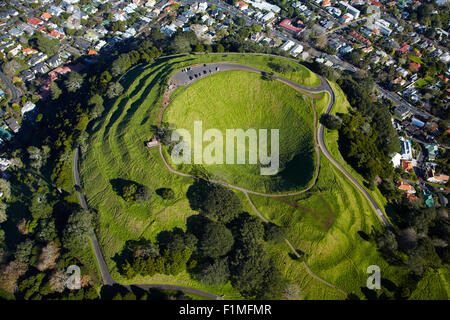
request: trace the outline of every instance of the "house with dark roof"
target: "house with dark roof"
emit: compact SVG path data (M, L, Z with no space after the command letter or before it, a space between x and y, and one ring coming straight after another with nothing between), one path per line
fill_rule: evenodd
M48 66L43 62L40 62L30 69L30 70L36 74L44 74L48 72L49 70Z
M19 75L22 80L25 81L30 81L34 79L35 79L35 76L34 72L33 72L29 70L26 70L24 71Z
M17 133L19 131L20 127L17 121L12 117L11 117L4 120L5 122L11 130L15 133Z
M52 68L56 68L62 64L62 60L61 59L58 55L53 55L55 56L50 57L46 62L49 67Z

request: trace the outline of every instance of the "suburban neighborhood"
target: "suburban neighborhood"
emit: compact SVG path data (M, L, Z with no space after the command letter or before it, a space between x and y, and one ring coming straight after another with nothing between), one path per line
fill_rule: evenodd
M87 299L125 300L244 299L323 300L399 300L448 299L449 221L448 217L450 162L450 0L12 0L0 2L0 299L28 300ZM179 163L168 157L177 149L175 131L201 119L209 126L257 126L282 128L279 166L273 175L256 176L237 154L239 170L215 163ZM383 265L382 289L365 288L368 266ZM82 265L78 290L68 286L66 268Z

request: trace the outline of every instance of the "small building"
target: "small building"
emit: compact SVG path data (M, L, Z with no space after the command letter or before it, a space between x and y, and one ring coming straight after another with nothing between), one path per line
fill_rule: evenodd
M27 101L23 106L21 110L22 115L26 113L27 112L34 110L36 106L35 104L29 101Z
M416 126L420 128L424 127L425 125L426 124L422 121L414 117L411 119L411 123Z
M15 133L17 133L19 131L20 127L17 121L12 117L11 117L4 120L8 127Z
M423 190L422 195L423 193L424 198L424 202L427 207L434 207L435 203L432 194L427 190Z
M281 50L286 51L287 51L292 48L295 44L293 41L289 40L285 42L280 48Z
M402 120L404 120L412 116L411 109L406 106L400 105L395 108L395 114Z
M61 58L57 55L53 55L55 56L50 57L46 62L49 67L51 68L55 68L59 67L62 63Z
M402 163L402 167L404 171L409 172L413 169L413 165L412 161L403 160L401 161Z
M398 189L399 189L410 194L412 194L416 193L415 189L409 184L402 181L398 181L397 184Z
M428 175L427 181L432 183L441 184L445 184L448 182L449 178L449 176L444 174L436 174L435 171L436 170L430 169L427 172L427 177Z
M412 147L411 140L408 139L408 140L403 137L400 137L401 147L401 158L404 160L408 160L408 161L412 160Z
M36 18L32 18L28 20L27 23L32 26L32 27L37 28L43 24L44 22L40 19Z

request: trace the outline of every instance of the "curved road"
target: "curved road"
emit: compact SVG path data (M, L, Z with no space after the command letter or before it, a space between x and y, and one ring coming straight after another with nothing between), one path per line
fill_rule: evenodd
M329 152L326 147L324 139L324 126L320 123L317 132L316 141L320 149L327 159L350 180L355 187L364 195L371 205L380 221L389 229L393 229L389 221L381 209L376 202L351 174L336 161ZM335 95L333 90L326 79L320 77L321 81L321 85L316 87L309 87L303 86L285 78L278 76L274 76L275 79L284 83L296 89L310 93L328 92L330 96L329 102L324 114L329 114L335 102ZM156 288L168 290L178 290L212 299L222 299L218 296L201 290L176 285L162 284L136 284L134 285L123 285L128 288L135 286L144 289ZM98 265L104 284L111 285L118 284L110 275L95 234L94 231L90 236L90 240L93 247ZM75 183L75 188L78 194L81 207L85 210L89 210L81 188L79 174L79 149L77 148L74 155L73 172ZM230 63L207 64L207 75L210 67L214 72L217 65L221 71L237 69L260 73L261 75L265 71L248 66ZM179 85L189 85L197 79L195 77L191 82L188 77L195 72L196 68L204 69L206 68L202 65L193 66L191 72L185 72L179 71L173 75L172 80ZM231 185L225 183L228 186L242 191L248 196L249 193L272 197L289 196L305 192L305 190L296 193L281 195L276 195L262 194ZM160 145L160 153L165 164L173 172L185 176L191 177L193 176L176 171L168 165L164 157ZM165 110L170 102L162 108L160 116L160 122L162 121L162 117ZM217 183L223 183L219 181L211 181ZM332 286L330 283L324 282L328 285ZM313 276L311 271L305 266Z
M11 93L11 102L14 103L18 103L19 101L20 96L20 92L18 88L16 88L7 75L0 71L0 78L4 83L7 88Z
M214 73L223 71L236 70L240 70L264 74L263 70L240 64L227 62L225 63L211 63L194 65L189 68L193 69L185 72L179 71L175 73L169 81L176 85L181 85L188 86L206 76L210 74L210 70ZM319 123L316 139L320 149L326 158L351 181L351 182L364 196L369 202L382 224L391 230L394 230L386 216L373 198L359 183L330 153L326 147L324 136L324 127L322 123ZM321 81L320 85L316 87L308 87L279 76L274 76L275 79L284 83L297 90L304 91L307 93L315 93L328 92L330 97L324 114L329 114L335 103L335 93L326 79L319 77ZM220 181L212 180L213 183L218 183L243 192L268 197L281 197L298 195L310 189L314 184L303 190L298 192L283 194L269 194L261 193L249 190ZM179 172L172 168L167 162L162 153L162 147L160 144L160 153L167 168L173 173L187 177L193 178L193 176L185 173ZM160 115L160 125L166 108L170 105L170 101L162 109ZM198 77L193 77L193 74L202 74Z

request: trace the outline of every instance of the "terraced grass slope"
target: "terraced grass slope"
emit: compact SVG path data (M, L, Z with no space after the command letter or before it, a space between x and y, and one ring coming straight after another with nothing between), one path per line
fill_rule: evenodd
M94 126L91 133L89 151L82 157L81 178L89 206L98 212L98 238L107 264L114 280L125 283L168 283L184 285L202 289L232 299L241 298L240 294L233 289L229 283L220 287L205 287L185 272L175 277L159 275L127 281L118 274L115 264L116 257L128 240L134 240L140 237L155 239L158 232L176 227L185 228L187 217L197 213L190 209L185 193L193 180L172 174L165 168L157 149L150 150L143 144L151 137L150 126L158 123L162 100L161 95L168 76L176 70L193 64L220 61L232 61L270 70L269 64L278 58L242 55L204 55L198 56L188 56L159 61L147 66L137 67L122 78L121 82L125 89L125 93L110 105L103 116ZM313 273L348 293L352 292L365 299L363 289L366 284L366 267L374 263L381 267L382 276L398 285L402 270L388 266L380 256L373 242L365 239L373 227L380 228L379 223L366 200L358 192L325 158L322 158L318 185L305 194L280 200L251 195L252 200L265 217L287 228L288 238L296 248L306 253L306 262ZM342 294L311 277L300 262L290 258L288 245L284 243L278 245L266 244L268 250L287 279L299 285L302 299L345 299ZM154 190L163 187L172 188L175 192L175 200L165 201L155 194L149 204L140 205L127 203L113 191L111 180L119 178L133 180ZM425 298L431 294L427 288L436 284L440 296L447 291L446 278L441 274L427 277L413 298ZM302 67L300 71L291 73L289 79L314 86L315 75ZM332 132L326 135L327 145L335 156L340 154L336 146L336 135ZM344 96L339 95L335 109L345 113L348 106ZM315 105L320 115L327 103L328 95L324 95ZM238 193L247 212L254 213L244 194ZM441 284L437 284L436 279L441 279Z
M311 105L311 99L288 86L280 82L263 80L259 74L243 71L227 71L214 74L194 83L179 94L166 110L164 116L164 121L186 130L190 133L192 149L203 150L208 146L209 142L194 143L194 121L202 121L203 134L207 129L218 129L223 135L223 161L226 162L226 129L255 129L257 134L259 129L267 129L268 133L273 129L279 129L279 172L275 175L261 175L259 159L257 164L249 164L249 150L250 146L248 142L243 145L236 142L233 147L235 159L239 153L244 153L246 164L203 164L204 168L216 179L255 191L269 193L300 189L308 185L313 176L315 159L313 135L313 111ZM193 164L183 164L175 167L184 172L188 173L192 170ZM269 146L272 145L268 137Z

